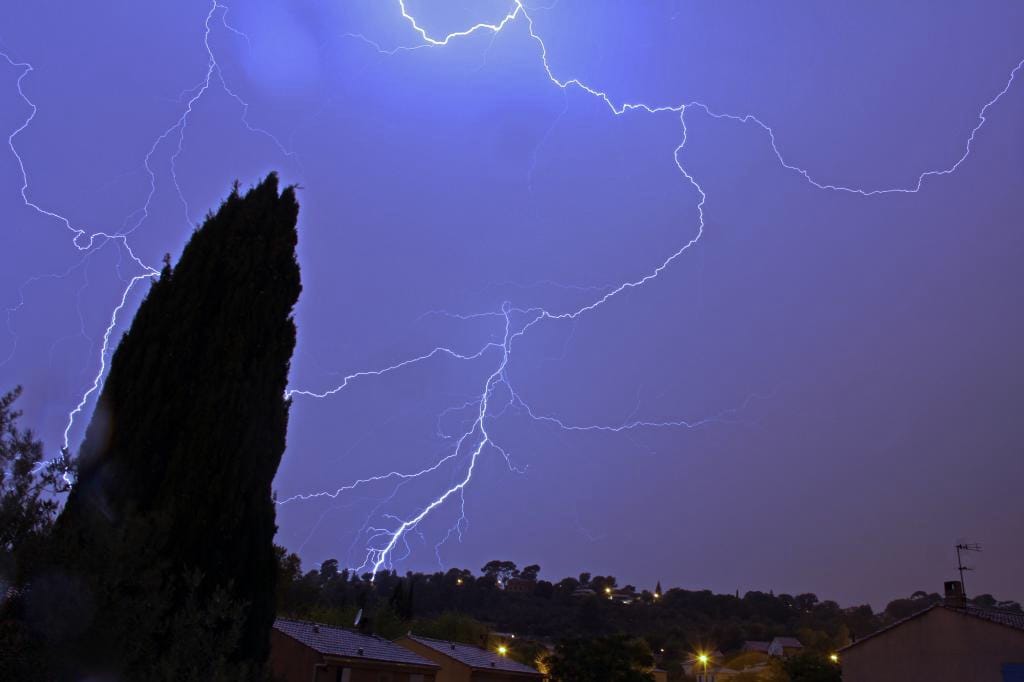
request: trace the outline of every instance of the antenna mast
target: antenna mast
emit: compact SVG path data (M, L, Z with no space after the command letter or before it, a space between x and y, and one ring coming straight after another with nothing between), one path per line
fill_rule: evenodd
M955 545L957 556L957 561L961 584L966 599L966 589L964 579L964 571L975 570L971 567L965 566L961 557L961 552L981 552L981 545L978 543L959 543Z

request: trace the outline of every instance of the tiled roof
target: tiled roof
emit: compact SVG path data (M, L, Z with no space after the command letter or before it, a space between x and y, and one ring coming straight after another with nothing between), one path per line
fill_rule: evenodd
M401 646L382 638L360 634L341 628L317 623L277 618L274 624L275 629L324 655L372 660L391 663L425 666L437 669L436 664Z
M976 606L968 606L965 608L952 610L964 612L970 615L1014 628L1024 630L1024 613L978 607Z
M970 605L960 608L946 605L942 603L937 603L880 629L844 647L841 652L895 628L911 620L918 618L934 609L946 609L956 613L961 613L1017 629L1024 630L1024 614L1017 612L986 608Z
M772 643L778 642L779 645L785 648L803 648L802 643L797 639L793 637L775 637Z
M432 639L409 634L409 639L434 650L473 668L489 670L498 670L508 672L531 674L540 677L541 673L531 667L497 654L477 647L450 641Z

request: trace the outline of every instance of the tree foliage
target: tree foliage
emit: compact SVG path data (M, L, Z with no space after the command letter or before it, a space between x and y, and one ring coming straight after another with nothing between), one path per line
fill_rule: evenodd
M841 682L842 676L840 667L827 659L825 655L817 652L806 652L784 659L783 667L789 678L790 682Z
M26 680L43 679L46 673L41 642L25 621L23 591L34 566L40 546L50 530L57 507L53 494L64 489L64 482L59 475L65 464L63 456L49 463L44 461L43 445L30 430L17 425L22 414L13 407L21 392L21 387L0 396L0 680Z
M191 237L174 269L168 263L151 288L111 360L109 371L79 454L79 477L55 526L51 557L53 570L37 582L48 585L46 600L37 589L38 601L55 601L80 595L74 630L52 644L71 657L74 672L93 671L139 679L244 679L265 660L274 612L274 587L279 564L272 545L275 528L271 484L285 446L288 408L284 395L296 330L290 314L300 292L299 271L295 256L297 204L291 187L279 193L277 178L273 175L243 196L236 189ZM53 626L59 614L43 607L44 625ZM190 657L192 667L180 667Z
M653 666L653 657L647 645L643 640L619 635L599 638L574 638L564 640L557 645L554 652L547 660L547 666L552 680L556 682L653 682L654 678L650 671Z
M503 560L491 560L480 569L485 576L492 578L501 584L507 583L511 578L520 576L520 574L515 563L511 561Z
M30 429L21 429L17 423L22 414L12 407L21 394L21 386L0 396L0 583L16 584L19 580L14 563L15 555L28 544L44 535L48 531L58 506L51 493L63 489L63 482L58 476L58 462L44 463L43 445Z

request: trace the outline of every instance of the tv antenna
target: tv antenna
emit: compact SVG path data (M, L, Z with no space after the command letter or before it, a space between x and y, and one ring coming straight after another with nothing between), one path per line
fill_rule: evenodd
M957 560L961 586L966 597L966 590L964 580L964 571L969 571L974 570L973 567L965 566L961 557L961 553L972 552L980 553L982 550L980 543L959 543L955 545L957 556Z

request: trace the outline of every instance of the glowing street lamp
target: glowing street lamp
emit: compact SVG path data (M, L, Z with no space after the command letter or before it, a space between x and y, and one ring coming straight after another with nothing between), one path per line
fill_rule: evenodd
M703 673L702 678L706 681L707 675L707 668L710 657L705 653L702 652L697 654L697 661L701 664L703 669Z
M506 646L504 645L499 645L497 650L499 654L499 655L504 656L506 655L508 650Z
M829 660L834 664L838 664L839 662L839 655L836 653L831 653L829 656Z

